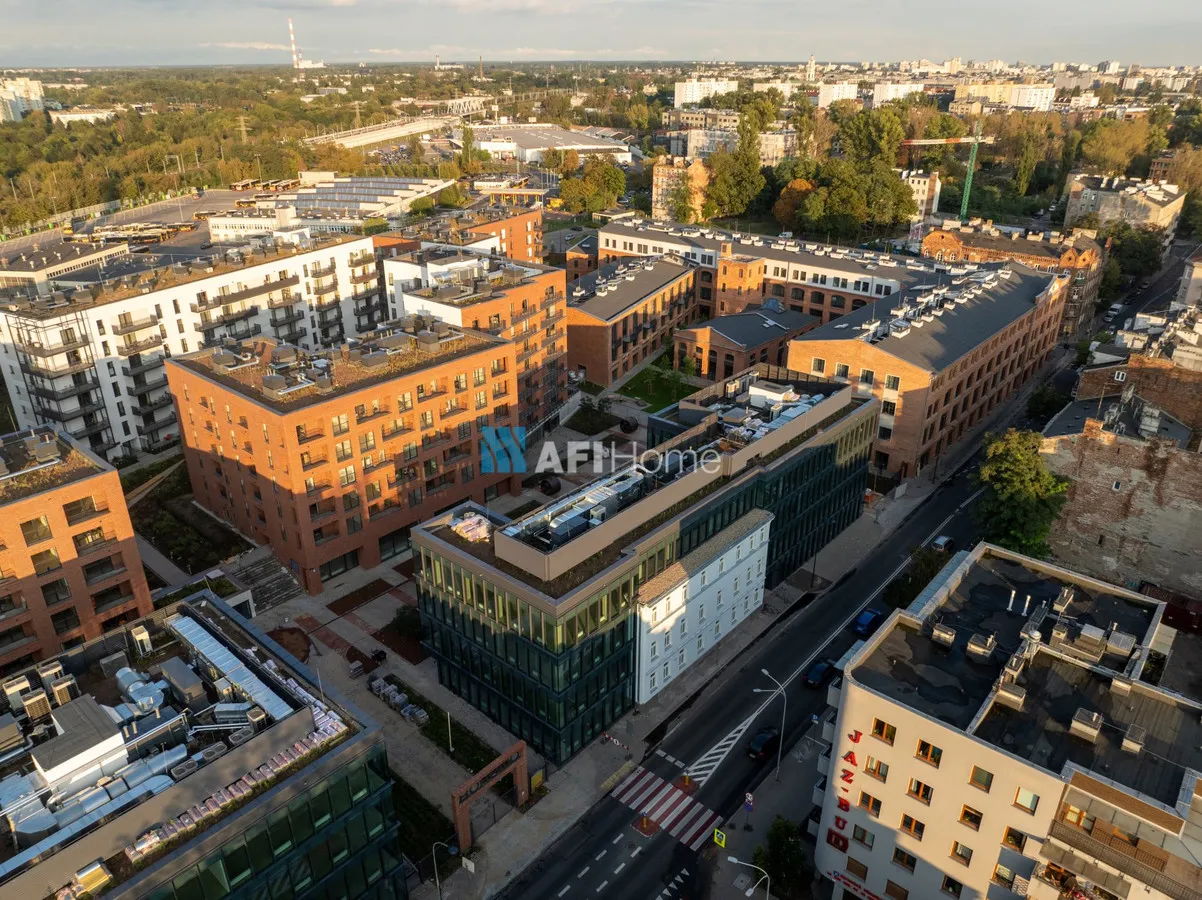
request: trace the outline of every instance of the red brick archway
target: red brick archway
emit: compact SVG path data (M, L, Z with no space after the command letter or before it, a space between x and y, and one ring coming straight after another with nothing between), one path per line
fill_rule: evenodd
M452 809L453 819L461 852L466 852L472 845L470 807L473 802L508 774L513 773L516 795L514 804L520 808L529 799L529 781L527 751L525 741L518 741L499 756L487 767L452 791Z

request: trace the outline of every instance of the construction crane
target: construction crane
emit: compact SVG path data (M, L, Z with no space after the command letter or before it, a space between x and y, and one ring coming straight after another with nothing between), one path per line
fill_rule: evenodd
M902 146L923 146L969 144L971 147L963 189L960 216L961 220L968 220L968 206L979 144L993 144L996 139L992 136L982 136L982 122L979 118L973 135L964 137L917 139L902 140Z

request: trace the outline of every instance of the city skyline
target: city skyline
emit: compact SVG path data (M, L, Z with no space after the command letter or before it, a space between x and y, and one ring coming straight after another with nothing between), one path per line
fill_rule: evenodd
M919 0L902 11L867 0L837 7L811 9L794 21L782 0L750 0L732 22L728 6L708 0L615 0L602 11L597 0L566 6L543 0L414 0L404 3L387 0L250 0L237 6L221 0L211 3L212 16L198 23L192 11L143 0L120 0L100 8L70 0L51 26L31 0L4 0L5 35L0 38L0 57L7 66L110 66L288 64L289 56L287 18L294 18L300 50L306 58L343 63L426 63L441 55L442 61L547 62L582 60L615 61L704 61L791 62L809 58L844 61L948 58L1088 62L1112 58L1152 65L1185 65L1198 63L1190 38L1202 25L1202 8L1185 0L1166 0L1153 20L1140 8L1078 3L1051 9L1032 0L1017 0L1003 20L969 31L945 20L945 9L931 0ZM877 27L867 33L861 25L868 14ZM455 20L470 16L470 30ZM388 27L389 18L399 16L396 30ZM1071 26L1071 45L1062 39Z

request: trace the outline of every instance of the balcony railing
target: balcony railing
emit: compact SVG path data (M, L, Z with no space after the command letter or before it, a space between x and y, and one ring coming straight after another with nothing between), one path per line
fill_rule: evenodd
M95 366L91 360L82 360L63 367L51 367L40 365L31 359L21 361L20 366L21 370L27 374L51 379L81 372L93 370Z
M72 527L81 523L108 513L111 508L107 505L79 510L66 516L68 525Z
M172 402L172 398L170 394L166 394L158 398L150 401L136 403L131 407L135 415L144 415L152 413L157 410L171 406Z
M128 570L124 563L104 570L90 573L85 572L85 582L90 587L103 583L105 581L126 573Z
M80 383L74 384L60 388L49 388L34 386L30 392L36 397L43 399L59 401L73 397L85 392L99 389L98 381L92 379L88 379Z
M309 274L312 279L335 274L336 268L332 265L322 267L318 265L310 266Z
M51 345L46 345L17 337L15 342L18 349L26 354L42 358L49 358L73 350L80 349L88 345L89 341L85 337L69 342Z
M43 418L59 422L63 422L105 410L105 404L101 401L95 401L78 407L74 409L63 410L35 404L34 408L37 415Z
M147 436L166 428L176 424L178 420L173 411L170 415L162 419L149 423L145 423L137 425L137 433L141 436Z
M279 340L285 343L290 343L294 344L298 342L307 335L307 329L302 327L297 327L281 332L278 336Z
M166 377L162 377L153 380L135 384L129 391L130 395L141 396L160 388L165 388L169 385Z
M141 340L121 345L117 348L120 355L124 357L128 357L162 345L164 340L160 334L155 334Z
M18 605L0 608L0 622L8 621L28 612L28 606L23 602Z
M519 364L531 358L540 351L541 347L536 345L520 353L516 357L516 362Z
M269 319L271 326L279 328L301 320L305 317L302 311L293 309L280 314L271 316Z
M98 421L100 422L87 423L81 428L70 430L69 434L78 440L108 431L111 425L106 421Z
M532 317L541 311L541 307L536 306L516 311L511 315L511 324L515 325Z
M144 329L157 326L160 320L159 316L152 314L141 319L125 321L120 321L110 329L114 335L122 335Z
M373 265L376 260L374 254L369 252L362 253L353 255L349 258L348 263L352 268L356 268L368 265Z
M1050 832L1051 836L1087 854L1097 860L1129 875L1148 886L1177 900L1202 900L1202 892L1178 881L1169 875L1106 843L1097 840L1085 831L1060 821L1052 822Z
M378 278L377 274L375 270L358 275L352 275L349 280L353 284L363 284L369 282L376 282Z
M338 283L336 278L325 284L312 286L312 293L316 296L323 296L338 289Z
M77 555L81 557L91 555L104 549L111 548L116 545L117 541L115 533L105 532L103 538L91 541L82 545L76 545Z
M287 290L279 297L269 297L267 303L268 309L277 309L293 305L299 302L304 298L298 293L293 293Z
M192 312L198 312L259 296L290 287L299 285L300 281L299 276L292 276L247 287L222 295L217 295L192 305Z

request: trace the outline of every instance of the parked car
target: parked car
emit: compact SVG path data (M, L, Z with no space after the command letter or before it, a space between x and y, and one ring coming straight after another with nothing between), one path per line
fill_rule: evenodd
M809 669L804 677L804 682L808 687L819 688L823 686L833 678L837 671L833 660L826 658L814 663Z
M760 761L771 758L776 754L780 741L780 730L774 727L766 727L759 730L748 743L747 748L749 757L753 760Z
M854 622L853 627L855 634L862 637L866 637L872 634L879 625L884 616L882 611L875 609L867 609L860 613Z
M939 535L931 544L931 548L938 551L950 554L955 552L955 541L950 537L946 535Z

